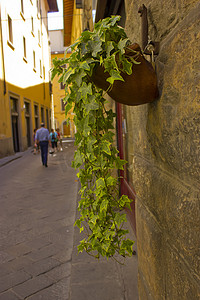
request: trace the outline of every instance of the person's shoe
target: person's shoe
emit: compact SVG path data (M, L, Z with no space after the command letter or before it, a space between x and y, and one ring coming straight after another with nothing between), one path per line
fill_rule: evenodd
M48 167L47 163L46 165L45 163L45 167Z

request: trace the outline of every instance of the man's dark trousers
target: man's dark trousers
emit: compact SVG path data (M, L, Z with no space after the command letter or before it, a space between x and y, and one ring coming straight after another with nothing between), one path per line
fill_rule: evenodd
M39 141L41 152L41 157L43 165L47 165L48 148L48 141L41 141L40 143Z

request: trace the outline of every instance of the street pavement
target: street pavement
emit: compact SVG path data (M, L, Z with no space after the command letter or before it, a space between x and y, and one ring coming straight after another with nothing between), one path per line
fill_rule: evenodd
M74 151L74 142L68 139L64 141L64 151L48 157L48 168L42 166L39 154L33 155L32 149L7 157L0 159L0 300L16 300L20 299L37 300L138 300L137 285L137 255L127 258L122 265L113 260L108 261L104 258L97 260L85 253L77 254L77 245L82 238L78 229L73 225L78 214L77 209L77 203L80 197L78 191L80 187L76 175L76 171L71 167ZM127 225L130 232L130 237L134 239L133 233L128 223ZM133 247L137 254L136 243Z

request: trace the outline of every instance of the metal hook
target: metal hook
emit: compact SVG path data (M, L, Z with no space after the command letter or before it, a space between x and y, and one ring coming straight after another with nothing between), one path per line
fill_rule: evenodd
M148 39L148 22L147 13L147 9L144 4L143 5L139 7L138 12L140 14L141 20L141 34L142 44L142 48L144 52L144 54L149 55L151 55L152 53L152 51L148 50L148 46L151 45L152 45L154 49L153 50L153 54L155 55L157 55L159 52L159 42L155 42Z

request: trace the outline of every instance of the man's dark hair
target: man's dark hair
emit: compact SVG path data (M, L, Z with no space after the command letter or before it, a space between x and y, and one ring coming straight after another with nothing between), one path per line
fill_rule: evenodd
M41 123L41 127L44 127L46 125L43 123Z

